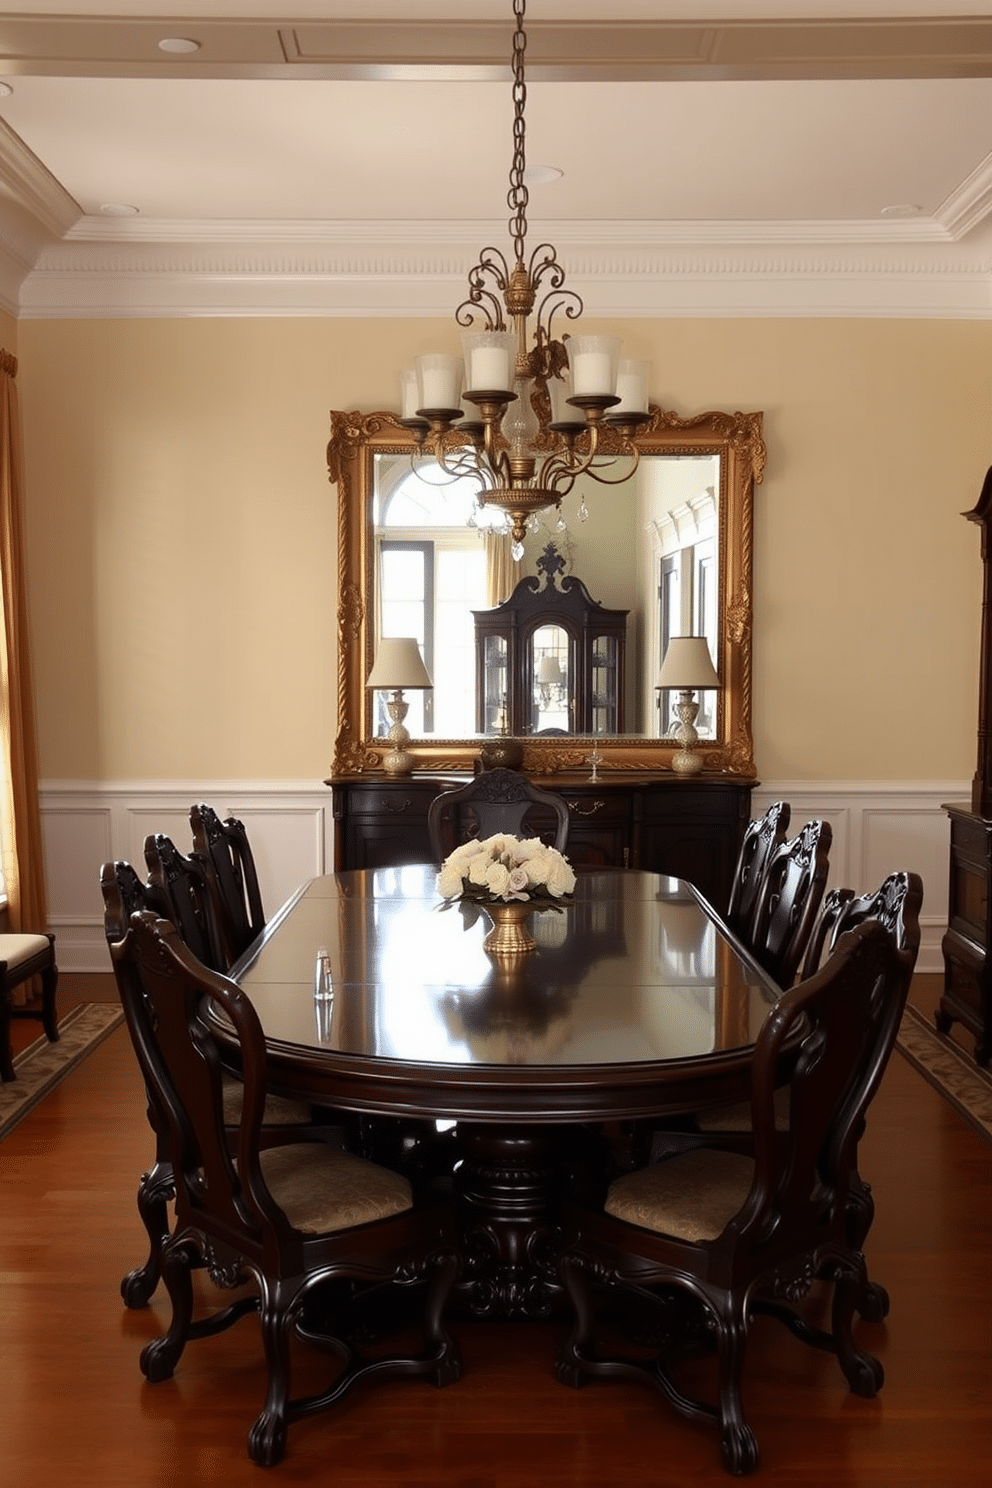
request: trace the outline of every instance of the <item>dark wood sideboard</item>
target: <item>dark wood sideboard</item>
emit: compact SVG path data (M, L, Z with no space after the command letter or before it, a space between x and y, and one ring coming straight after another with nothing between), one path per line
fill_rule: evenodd
M533 777L535 784L564 796L569 808L568 858L576 866L624 866L679 876L692 882L718 910L725 909L744 827L750 818L752 780L724 775L683 780L671 773L652 775L612 772L593 783L588 774ZM432 860L426 822L428 806L438 793L464 783L468 776L416 774L399 778L386 776L334 777L325 782L332 788L335 829L335 870L385 867Z

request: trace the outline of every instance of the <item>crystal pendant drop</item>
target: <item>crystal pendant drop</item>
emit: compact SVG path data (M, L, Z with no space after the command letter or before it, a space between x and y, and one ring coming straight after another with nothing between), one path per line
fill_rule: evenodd
M580 505L578 513L579 521L584 522L588 519L588 511L584 498Z
M522 543L514 541L511 545L511 554L514 561L520 561L524 555L524 548Z

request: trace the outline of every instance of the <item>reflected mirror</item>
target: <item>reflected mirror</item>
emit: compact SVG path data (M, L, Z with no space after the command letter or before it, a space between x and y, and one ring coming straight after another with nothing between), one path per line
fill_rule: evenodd
M697 723L706 769L753 777L750 711L752 489L763 473L762 415L710 413L689 418L654 409L639 438L640 465L630 480L613 489L588 480L532 521L519 562L512 559L500 511L476 507L474 482L448 479L432 460L416 459L409 433L392 414L333 413L328 467L339 488L339 725L333 769L336 776L380 769L389 721L385 695L364 690L378 636L416 636L435 688L409 694L407 724L418 771L470 771L485 736L505 734L523 742L525 770L536 775L579 769L595 747L605 768L664 769L675 749L673 695L654 685L668 641L674 635L705 635L722 687L700 694Z

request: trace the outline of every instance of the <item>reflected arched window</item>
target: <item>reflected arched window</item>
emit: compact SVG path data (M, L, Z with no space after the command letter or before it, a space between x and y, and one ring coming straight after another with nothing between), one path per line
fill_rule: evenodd
M476 508L476 483L467 478L453 480L435 464L426 460L412 470L407 456L377 456L373 512L376 552L378 610L377 623L379 636L415 636L434 684L433 692L410 693L407 725L411 733L444 738L464 737L475 733L475 652L472 610L487 607L487 562L482 532L505 521L497 509ZM376 696L375 734L389 731L384 697Z

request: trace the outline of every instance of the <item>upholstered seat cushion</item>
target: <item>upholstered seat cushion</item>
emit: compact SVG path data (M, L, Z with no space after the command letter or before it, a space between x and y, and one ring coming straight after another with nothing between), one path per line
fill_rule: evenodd
M604 1206L607 1213L627 1223L692 1242L709 1241L717 1237L742 1206L751 1186L755 1163L747 1156L704 1148L700 1148L624 1176L612 1183Z
M53 954L51 943L46 935L32 934L10 933L12 934L0 934L0 961L5 962L10 972L14 972L22 964L40 954L49 953Z
M349 1153L327 1147L324 1143L296 1143L261 1151L260 1160L263 1176L272 1196L294 1227L306 1233L324 1233L366 1224L404 1212L412 1207L412 1190L407 1178Z
M266 1095L263 1120L266 1126L307 1125L312 1121L312 1112L309 1106L286 1097ZM236 1126L240 1123L243 1098L243 1083L235 1077L225 1076L223 1080L223 1114L225 1126Z

